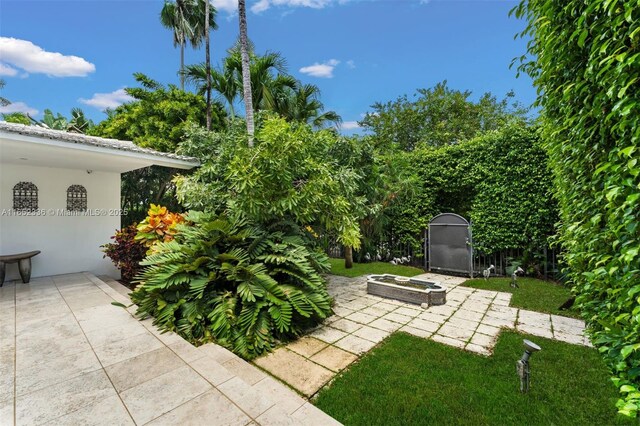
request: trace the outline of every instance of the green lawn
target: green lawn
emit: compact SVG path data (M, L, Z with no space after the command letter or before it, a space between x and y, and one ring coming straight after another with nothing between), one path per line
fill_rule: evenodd
M331 274L349 277L355 277L363 275L378 274L383 274L385 273L406 276L416 276L425 272L421 269L409 266L397 265L393 265L387 262L354 263L352 269L345 269L344 264L344 259L330 258L331 268Z
M518 278L519 289L510 287L511 278L491 278L485 281L483 278L465 281L462 285L479 289L499 291L512 293L511 306L530 310L577 318L581 318L576 310L559 310L558 308L571 297L571 293L568 288L556 283L530 278Z
M487 358L403 333L396 333L338 377L330 387L321 391L315 405L346 425L534 425L592 425L631 424L616 414L615 403L618 395L600 356L594 349L503 331L493 356ZM515 364L523 352L522 338L529 338L541 346L542 350L531 358L532 379L530 392L526 394L519 393L519 380L516 375Z

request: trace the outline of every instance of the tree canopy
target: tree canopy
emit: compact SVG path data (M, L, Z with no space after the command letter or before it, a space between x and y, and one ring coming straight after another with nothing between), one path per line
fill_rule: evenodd
M142 87L124 89L134 100L119 106L113 110L109 111L107 119L98 124L90 133L94 135L132 141L140 146L152 148L164 152L174 152L186 134L186 129L193 124L204 126L206 122L206 105L202 96L184 91L173 85L164 86L141 73L135 73L135 79ZM226 114L222 105L214 102L213 109L213 129L223 129L226 124Z
M421 147L450 145L477 136L483 132L498 129L509 121L525 119L526 110L517 104L512 105L508 103L515 94L509 93L504 99L500 100L490 93L484 93L476 103L471 98L472 92L452 89L447 86L447 82L443 81L432 88L426 89L418 89L411 100L406 94L394 100L383 103L377 102L372 105L373 112L367 113L360 123L363 128L373 133L374 144L380 149L398 149L408 151Z

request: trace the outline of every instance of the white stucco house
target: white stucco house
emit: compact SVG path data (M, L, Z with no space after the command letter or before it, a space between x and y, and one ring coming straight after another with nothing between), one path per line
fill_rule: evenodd
M190 169L199 165L196 159L142 148L128 141L108 139L11 123L0 122L0 256L37 250L42 252L32 259L32 277L46 276L84 271L89 271L97 275L108 275L118 278L119 272L100 250L101 245L107 243L121 224L120 199L121 173L153 165L184 169ZM17 268L9 265L6 271L8 280L19 278Z

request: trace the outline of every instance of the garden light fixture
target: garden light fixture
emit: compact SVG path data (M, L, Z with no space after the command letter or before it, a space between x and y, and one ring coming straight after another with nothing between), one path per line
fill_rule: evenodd
M530 381L530 375L529 358L533 353L541 350L540 346L528 340L524 339L523 341L525 350L520 360L517 361L516 366L517 373L520 379L520 390L522 393L526 393L529 391Z

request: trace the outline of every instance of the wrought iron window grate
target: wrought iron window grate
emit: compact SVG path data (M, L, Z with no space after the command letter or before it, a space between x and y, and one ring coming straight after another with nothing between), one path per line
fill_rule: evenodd
M85 188L81 185L71 185L67 190L67 211L87 211L87 192Z
M38 208L38 189L36 185L31 182L20 182L13 187L13 209L21 211L36 211Z

